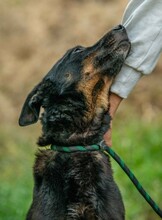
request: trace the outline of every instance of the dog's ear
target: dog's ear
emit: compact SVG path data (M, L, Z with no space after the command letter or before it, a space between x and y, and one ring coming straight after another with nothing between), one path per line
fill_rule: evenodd
M26 99L21 112L19 120L19 125L22 126L26 126L37 122L38 121L40 109L42 100L42 96L40 90L39 91L40 84L38 84L29 94Z

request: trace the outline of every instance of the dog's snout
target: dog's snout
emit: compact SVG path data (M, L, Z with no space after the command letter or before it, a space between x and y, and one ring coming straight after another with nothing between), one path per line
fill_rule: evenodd
M124 26L122 26L121 24L117 26L112 30L117 31L121 31L125 30Z
M115 41L119 43L121 41L126 40L124 41L129 41L126 29L125 28L123 25L119 25L117 26L112 30L112 34L114 37L114 39L117 40Z

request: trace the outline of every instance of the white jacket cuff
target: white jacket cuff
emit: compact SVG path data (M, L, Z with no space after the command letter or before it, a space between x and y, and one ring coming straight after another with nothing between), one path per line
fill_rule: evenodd
M129 94L140 79L142 77L142 73L141 73L125 64L124 65L121 70L119 74L115 77L115 79L110 89L110 91L114 93L123 98L127 98Z

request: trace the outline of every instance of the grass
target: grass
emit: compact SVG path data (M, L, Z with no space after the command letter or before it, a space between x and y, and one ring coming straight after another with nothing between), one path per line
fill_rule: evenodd
M32 167L34 156L34 149L32 149L32 139L29 134L24 136L23 132L19 131L19 128L5 126L0 129L0 137L1 143L0 162L1 169L0 182L0 219L10 220L14 220L25 219L26 212L30 204L32 197L32 189L33 185L32 178Z
M133 172L138 179L146 190L155 201L158 205L162 207L161 197L162 193L161 185L162 181L161 163L162 147L161 131L162 127L162 123L158 122L158 124L154 123L149 123L137 120L132 120L125 122L117 120L118 125L115 125L117 132L114 132L113 140L114 140L113 148L118 153ZM117 182L118 182L124 199L127 216L127 219L136 220L134 219L143 220L149 220L153 219L155 220L159 218L152 210L135 188L131 182L115 162L113 162L114 173Z
M0 155L1 162L0 163L1 168L0 183L0 219L11 220L20 220L24 219L31 202L32 196L33 181L32 176L32 167L36 148L34 143L37 136L36 132L37 132L36 126L32 129L36 130L35 134L33 130L29 133L30 129L23 129L7 126L0 129L0 137L2 149ZM162 127L162 123L148 123L134 119L130 121L126 118L124 122L120 118L114 121L113 148L124 160L140 181L144 187L160 206L162 206L161 198L162 192L161 184L162 180L161 164L162 146L161 133ZM126 219L136 220L134 219L143 220L159 219L158 217L144 200L134 187L128 178L114 161L112 161L115 178L120 188L124 200L126 211Z

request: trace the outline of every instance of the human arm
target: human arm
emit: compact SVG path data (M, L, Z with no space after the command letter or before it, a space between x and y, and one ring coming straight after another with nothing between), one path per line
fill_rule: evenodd
M131 0L128 5L125 12L123 19L123 24L126 28L132 47L130 54L126 60L124 65L119 74L117 75L111 88L110 103L110 109L109 111L112 118L113 119L118 108L123 98L127 98L129 94L140 79L144 75L151 73L155 66L159 58L160 54L162 50L162 0L140 0L142 1L135 0ZM105 134L104 139L109 146L113 145L112 144L111 135L112 125L111 121L111 126L107 133Z
M126 9L124 14L122 23L125 27L127 31L129 38L131 42L131 50L129 55L125 62L125 63L119 74L117 76L111 88L111 92L117 94L123 98L127 98L130 93L134 87L143 75L146 75L151 73L156 65L162 50L162 0L131 0L128 5Z

